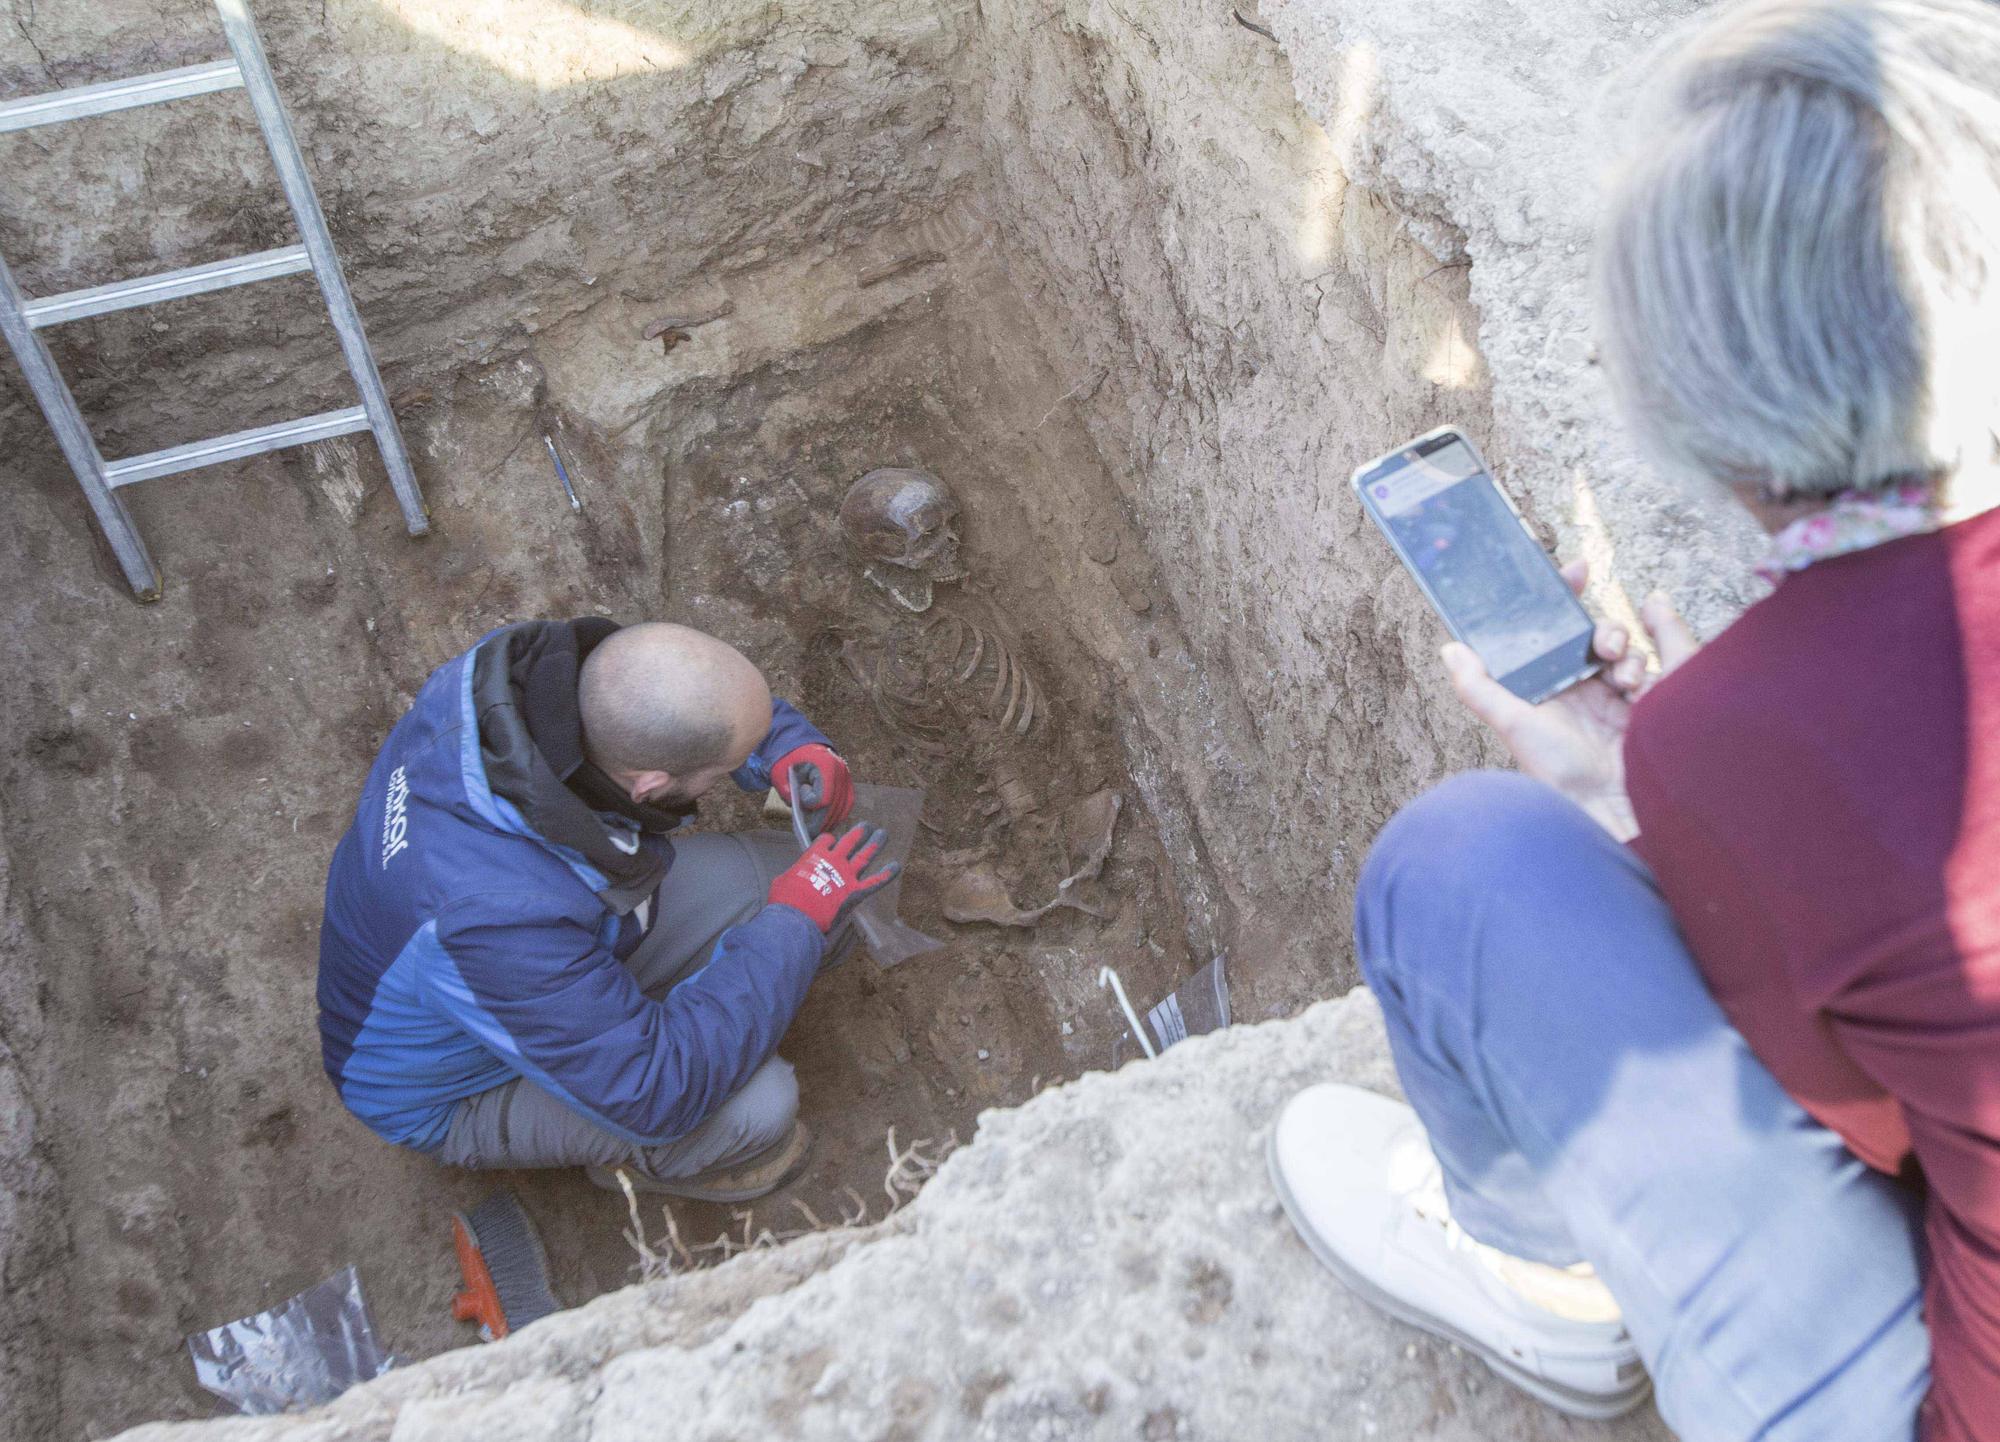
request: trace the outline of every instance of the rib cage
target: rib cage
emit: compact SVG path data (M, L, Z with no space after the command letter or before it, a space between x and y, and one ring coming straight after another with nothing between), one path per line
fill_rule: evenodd
M998 727L1023 737L1028 734L1044 709L1039 688L1012 650L998 634L954 614L935 617L923 627L927 643L936 635L942 645L941 654L957 683L978 683L982 669L990 666L994 682L983 706L990 720L998 709Z

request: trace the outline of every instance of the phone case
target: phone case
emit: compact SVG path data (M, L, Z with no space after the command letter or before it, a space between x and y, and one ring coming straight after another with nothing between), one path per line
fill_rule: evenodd
M1444 425L1407 440L1355 468L1350 477L1350 486L1364 511L1393 550L1405 572L1415 582L1433 611L1459 643L1471 644L1381 517L1362 495L1362 478L1405 451L1446 435L1455 436L1471 454L1495 492L1541 553L1547 556L1510 494L1500 484L1475 442L1457 426ZM1592 662L1525 699L1535 705L1598 672L1600 665Z

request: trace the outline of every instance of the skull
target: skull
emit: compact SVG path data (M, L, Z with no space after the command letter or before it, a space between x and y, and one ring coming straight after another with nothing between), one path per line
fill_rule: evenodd
M958 500L938 478L921 470L881 467L863 476L848 489L839 512L840 525L850 547L864 564L868 578L904 608L921 613L932 604L932 584L961 580L967 574L959 559L960 539L957 529L960 507Z

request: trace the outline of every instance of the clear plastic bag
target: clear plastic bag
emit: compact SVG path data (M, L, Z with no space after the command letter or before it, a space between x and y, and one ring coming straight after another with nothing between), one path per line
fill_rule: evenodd
M941 947L945 944L907 925L897 916L902 880L901 876L857 906L853 923L879 967L885 968ZM915 843L925 792L919 788L903 788L860 783L855 786L854 818L867 820L888 833L880 856L887 861L906 862Z
M1190 1036L1201 1035L1231 1025L1231 1013L1224 955L1219 955L1206 966L1184 982L1182 986L1148 1012L1147 1021L1163 1050Z
M850 925L882 969L941 947L946 944L905 924L897 914L902 880L900 876L859 903L840 931L835 931L836 944L830 954L844 957L847 949L838 943ZM853 807L845 824L872 823L887 834L871 866L906 861L915 843L925 793L922 789L855 783ZM811 846L814 836L814 820L795 799L789 806L794 838L802 851ZM785 807L773 791L773 805Z
M332 1400L353 1385L381 1375L395 1364L377 1340L355 1268L351 1265L272 1309L187 1337L199 1384L246 1415L265 1415L305 1409Z

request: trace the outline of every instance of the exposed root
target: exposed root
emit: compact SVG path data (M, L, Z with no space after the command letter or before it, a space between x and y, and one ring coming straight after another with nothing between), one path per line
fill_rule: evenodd
M764 1250L803 1237L861 1228L886 1219L914 1198L958 1143L954 1132L940 1142L924 1138L899 1150L893 1127L886 1136L889 1161L882 1188L889 1202L879 1217L872 1215L864 1198L850 1186L844 1189L847 1196L837 1220L827 1221L800 1198L789 1202L807 1225L793 1229L757 1225L754 1206L731 1210L735 1229L706 1242L690 1244L683 1240L671 1204L661 1206L665 1234L659 1247L648 1240L632 1183L622 1167L616 1174L626 1199L630 1226L623 1234L638 1256L633 1268L642 1281L654 1281L719 1263L742 1253Z
M925 1148L937 1148L938 1144L925 1140L914 1142L906 1149L899 1151L896 1144L895 1130L892 1126L887 1133L887 1145L890 1164L884 1179L884 1191L889 1201L889 1213L894 1211L915 1197L924 1183L935 1174L945 1157L956 1144L955 1134L950 1135L934 1155L927 1155Z
M661 1255L649 1244L638 1206L635 1190L625 1170L621 1167L614 1172L626 1201L630 1226L623 1234L640 1258L635 1267L646 1281L670 1273L673 1269L670 1259ZM667 1217L671 1244L678 1246L679 1240L670 1211Z

